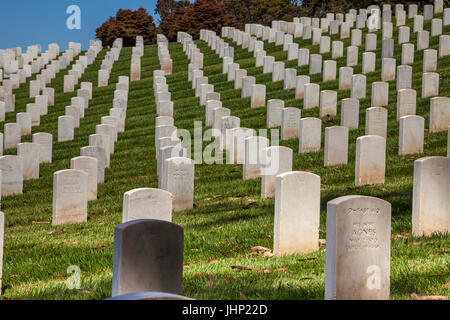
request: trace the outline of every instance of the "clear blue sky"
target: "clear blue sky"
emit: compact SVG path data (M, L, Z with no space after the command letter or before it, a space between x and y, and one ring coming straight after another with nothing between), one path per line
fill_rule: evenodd
M137 9L141 7L146 8L155 19L157 25L159 17L155 17L154 11L157 0L33 0L1 0L0 33L0 49L20 47L25 51L27 46L37 44L42 44L43 50L47 49L48 44L55 42L59 44L61 51L67 50L68 41L81 42L83 50L87 50L90 39L95 39L95 29L99 26L111 16L114 16L118 9ZM66 21L70 15L65 12L70 5L78 5L81 10L81 30L69 30L66 25Z

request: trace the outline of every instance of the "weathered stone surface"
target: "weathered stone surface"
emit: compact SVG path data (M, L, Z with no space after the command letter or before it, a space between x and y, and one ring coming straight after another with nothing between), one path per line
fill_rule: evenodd
M174 157L165 160L166 164L164 168L163 178L166 180L165 189L173 195L173 211L181 211L193 208L194 192L194 161L188 158L182 157Z
M396 89L397 91L401 89L410 88L412 88L412 67L408 65L401 65L397 67L397 76Z
M98 146L102 147L105 153L105 158L106 162L105 163L105 167L108 168L110 167L110 156L111 152L109 151L111 150L110 145L111 141L109 136L105 134L91 134L93 135L89 135L89 146Z
M402 89L397 92L397 120L398 120L402 117L408 115L415 115L416 113L416 100L417 94L415 90L413 89Z
M279 99L272 99L268 101L267 105L266 120L266 124L267 128L272 128L281 126L282 122L282 110L284 107L284 101Z
M299 137L298 136L299 121L301 117L301 111L297 108L290 107L288 108L281 108L281 140L287 140Z
M170 222L158 220L146 220L135 220L122 224L115 228L112 290L112 297L129 293L144 292L162 292L178 294L182 293L183 254L184 242L183 228Z
M21 141L21 127L19 124L15 123L6 123L4 126L4 150L17 148L18 145Z
M275 210L274 225L274 256L281 256L291 254L311 253L318 250L319 246L320 203L320 177L312 173L293 171L280 174L276 178Z
M308 117L306 118L302 118L299 123L299 153L316 152L320 151L321 145L321 129L322 123L321 119Z
M354 46L351 46L347 47L347 62L346 66L350 67L358 65L358 47Z
M450 199L449 195L450 185L450 158L446 157L426 157L415 160L414 167L413 202L412 207L412 234L415 236L430 236L434 234L448 234L450 231Z
M327 90L322 90L320 93L320 117L329 116L333 116L337 114L337 91Z
M304 97L304 85L308 83L310 83L310 77L305 75L301 75L296 77L296 86L295 99L303 99Z
M377 35L372 33L368 33L367 35L366 33L365 50L366 51L372 51L376 50L377 46Z
M423 72L427 72L436 71L437 69L437 58L438 54L437 50L431 49L425 49L423 53Z
M62 116L58 117L58 142L61 142L70 141L74 139L74 118L71 116L65 115L67 116Z
M332 52L331 57L332 59L336 59L342 57L343 57L343 42L341 41L333 41L332 44Z
M96 125L96 134L101 134L108 135L110 138L110 154L114 154L114 150L115 142L118 140L117 135L117 128L112 125L108 124L99 124L101 125Z
M124 194L123 205L123 210L122 221L123 223L134 220L147 219L152 219L172 222L172 201L173 201L171 193L164 190L152 188L139 188L128 191Z
M87 222L88 182L88 174L84 171L73 169L56 171L53 176L53 206L52 225L55 226L65 224L78 223Z
M28 143L22 143L18 144L17 151L17 155L23 158L23 179L26 180L39 179L39 145L35 143L31 143L27 142Z
M439 95L439 74L437 73L430 72L426 72L422 74L422 98L425 98Z
M4 196L22 194L23 186L23 165L24 159L19 156L10 155L0 156L1 183L1 195Z
M382 58L390 58L394 56L394 40L392 39L383 39L382 42Z
M65 115L73 118L73 124L74 128L79 128L80 126L80 117L81 119L80 108L77 106L66 106L65 109Z
M266 103L266 86L261 84L256 84L252 86L251 95L251 108L253 108L264 107Z
M399 155L412 154L419 153L423 153L424 139L424 129L425 119L422 117L414 115L408 115L400 118L399 137L399 147L398 151Z
M351 86L351 81L353 74L353 68L351 67L340 67L339 70L339 90L350 90Z
M344 126L350 129L358 129L359 125L359 100L357 99L351 98L341 99L341 126Z
M388 81L395 80L396 78L396 60L393 58L383 58L382 61L381 76L381 80L384 81Z
M311 54L310 57L309 66L310 66L309 70L309 74L312 75L317 74L322 72L322 56L319 54Z
M324 167L332 166L336 165L347 164L348 160L348 146L349 128L342 126L333 126L325 128L325 133L324 156Z
M360 99L364 99L366 96L366 76L361 74L357 74L352 76L351 81L351 89L350 87L351 94L351 98Z
M410 28L407 26L402 26L399 28L398 35L398 42L399 44L408 43L410 40Z
M284 69L284 74L283 78L284 82L284 90L288 90L291 89L296 88L297 72L297 70L293 68L286 68L288 69Z
M387 137L387 109L380 107L372 107L366 109L366 113L365 134L368 135L377 135L382 137L386 139Z
M92 157L97 159L97 183L104 183L104 175L106 164L106 155L105 157L106 152L105 152L104 148L103 148L99 146L88 146L80 149L80 156L85 156Z
M391 220L391 204L381 199L365 196L352 195L338 198L328 202L327 209L326 263L325 288L325 300L384 300L389 299L390 287L390 254Z
M443 131L447 130L450 125L450 98L446 97L434 97L430 99L430 113L429 132L436 132Z
M261 168L261 174L262 178L261 183L261 197L266 198L275 197L276 176L282 173L292 171L292 166L293 152L290 148L282 146L273 146L265 149L264 155Z
M32 130L32 127L31 114L26 112L16 113L16 123L20 125L21 129L21 135L30 135Z
M97 159L92 157L84 156L80 156L71 159L71 169L74 169L84 171L88 176L88 184L87 189L88 187L87 195L88 201L97 200L97 180L98 182L97 173Z
M379 107L386 106L388 105L389 91L389 83L387 82L372 82L371 103L371 107Z
M439 37L439 55L440 57L450 55L450 35L443 35ZM449 21L450 19L450 8L448 8L449 10Z
M324 60L323 71L323 82L332 81L336 80L336 61L332 60L326 60L325 62Z
M362 68L362 72L363 74L367 74L373 72L375 72L376 64L376 54L372 52L364 52L363 55Z
M429 48L429 32L427 31L419 31L417 34L417 49L418 51L423 50Z
M355 185L358 186L367 185L384 184L385 178L386 154L386 139L376 135L368 135L357 138L356 145L355 177Z
M318 84L314 83L307 83L305 84L304 85L304 91L303 108L306 109L310 109L319 106L320 98L320 87Z
M264 154L264 149L270 146L270 142L266 137L258 136L254 136L245 138L245 156L243 166L243 179L246 180L251 179L255 179L261 177L261 170L262 162Z
M414 54L415 48L414 44L410 43L404 43L402 46L402 50L401 63L402 65L406 65L413 64L414 62Z

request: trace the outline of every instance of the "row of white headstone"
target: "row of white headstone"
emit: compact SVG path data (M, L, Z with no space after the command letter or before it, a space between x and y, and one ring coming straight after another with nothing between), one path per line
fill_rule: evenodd
M325 295L325 299L388 299L390 288L390 241L391 207L389 203L377 198L361 196L347 196L329 201L327 211L327 241ZM154 291L157 296L160 292L181 293L182 277L182 228L162 221L139 220L126 223L116 228L113 281L113 296L135 292ZM318 232L320 212L320 177L311 173L289 171L275 177L276 185L274 252L279 255L310 252L318 250ZM160 250L160 245L141 248L142 251L130 250L126 252L122 248L135 248L129 243L142 242L144 232L153 233L157 230L165 235L172 234L173 238L156 241L175 254L165 256L156 261L147 253ZM447 169L441 182L431 183L432 179L422 178L420 183L425 180L429 187L435 188L443 183L448 190L449 172L449 159L440 157L419 159L415 165L415 171L425 163L430 167L436 166L442 169L442 163L437 163L443 160ZM147 199L156 193L152 190L133 190L137 195L140 191ZM434 214L434 209L421 212L423 220L431 221L429 214ZM165 199L166 206L170 206L170 196L159 191L158 196ZM189 78L199 67L193 63L189 67ZM170 278L157 271L162 269L166 270L170 266ZM127 206L127 210L133 206L128 202L133 195L126 196ZM443 192L438 195L438 203L445 196ZM415 173L414 185L416 197L416 177ZM303 251L296 251L296 246L301 247ZM430 169L424 176L432 174ZM156 264L152 272L147 271ZM444 209L444 220L447 214ZM274 153L281 151L273 149ZM145 202L151 207L151 202Z
M144 54L144 41L142 36L137 36L136 39L136 43L135 47L132 48L131 65L130 70L130 81L139 81L141 78L141 59Z
M268 127L275 126L282 126L282 139L286 139L290 138L288 132L291 131L294 138L300 134L298 129L299 125L295 125L296 121L287 122L282 120L282 114L282 110L277 100L276 103L268 103ZM313 107L319 105L319 86L316 84L309 84L309 76L297 76L297 83L296 98L302 98L306 96L303 106ZM410 147L405 146L411 138L402 134L411 133L415 130L407 130L406 125L418 124L415 128L420 130L422 119L415 117L408 117L406 121L401 121L404 130L400 129L401 135L399 141L399 153L404 154L422 150L419 136L416 143L413 138L414 145ZM415 91L411 89L400 89L398 99L398 109L399 121L401 116L410 114L415 116ZM331 115L336 115L337 93L334 91L325 90L320 93L320 116ZM354 84L352 92L356 93L361 92L361 99L365 94L365 78L361 77L360 81L352 76L353 70L349 67L342 67L340 70L340 89L344 89L344 83L346 78L354 81L347 81ZM388 90L388 83L372 83L372 107L377 106L379 104L383 106L387 105ZM427 72L423 74L423 85L422 96L426 97L438 94L438 74ZM424 70L428 71L432 70L436 70L437 58L437 51L429 49L424 51ZM412 68L399 66L399 78L407 78L402 81L397 81L397 85L411 86L412 80ZM348 123L350 128L358 128L359 111L352 114L348 112L341 112L342 123ZM381 131L381 136L386 136L386 123L384 126L370 125L376 117L367 117L367 118L366 134L377 134L377 132L370 129L380 127ZM431 117L430 125L431 131L441 130L445 130L447 126L446 120L442 121L442 117L438 120L444 125L437 125L437 117ZM292 82L292 86L295 86L295 69L285 69L285 89L290 89L286 82L288 71L293 70ZM358 107L354 102L346 98L343 102L343 107L352 105L352 110ZM231 65L227 57L224 57L224 71ZM394 69L395 67L395 59L387 58L383 58L383 65L389 65L388 60L393 60ZM244 96L246 81L245 75L242 79L242 95ZM437 102L443 99L441 98L431 101L432 109L436 108ZM381 108L371 109L367 111L374 114L380 113ZM334 63L334 79L335 77L335 61L325 61L324 65ZM293 123L294 128L283 128L283 124L288 124ZM239 77L238 76L240 69L235 69L235 79ZM360 91L355 86L360 84L363 87ZM388 71L395 79L395 69L394 72ZM284 69L284 63L280 61L281 68ZM303 90L299 90L299 84L303 86ZM320 149L320 139L316 139L318 143ZM239 88L235 80L235 88ZM402 69L407 69L405 74ZM390 69L382 67L383 70ZM344 120L355 120L350 122ZM438 127L443 127L440 129L434 129ZM346 69L351 69L348 73ZM278 71L278 75L283 73ZM288 120L288 116L283 119ZM301 145L299 151L302 152ZM326 72L323 73L325 78ZM439 109L443 110L443 106Z
M114 95L114 106L110 110L110 116L102 117L102 124L96 127L96 134L89 137L90 146L81 148L80 152L81 156L71 159L71 169L54 172L53 195L53 207L52 224L55 225L87 221L87 201L97 199L97 184L103 182L104 172L110 154L114 149L114 144L117 139L117 132L123 132L125 128L126 109L128 99L129 77L121 76ZM52 135L47 133L37 133L32 136L32 143L18 143L18 156L9 155L0 157L0 177L1 195L22 194L23 180L39 178L39 163L52 163ZM3 253L4 223L4 214L0 211L0 294L1 288ZM92 86L89 82L85 88L82 84L82 90L86 90L86 94L81 94L84 103L84 96L87 100L92 99Z
M110 115L101 118L101 124L96 126L96 133L89 136L89 146L80 148L80 156L71 159L71 169L61 170L53 174L53 202L52 225L57 225L86 222L88 214L87 211L87 202L93 200L97 200L97 190L98 184L104 183L105 168L110 168L110 155L114 153L114 145L118 138L118 132L123 132L125 128L126 113L128 100L129 81L129 77L125 76L119 76L119 81L116 85L116 89L114 93L114 100L121 100L120 105L123 107L114 107L110 109Z
M118 38L113 42L113 46L110 51L107 52L102 62L100 70L98 72L98 87L103 87L108 86L109 79L110 75L114 62L119 60L120 55L123 44L123 38Z
M165 75L171 75L173 71L173 62L170 56L168 45L168 41L166 37L162 34L158 34L157 36L157 40L158 56L160 62L161 68L165 73Z
M1 143L0 155L3 154L3 149L17 148L21 140L21 136L31 134L32 128L40 125L40 116L47 115L49 106L53 106L55 102L54 99L55 92L54 88L45 88L46 82L39 80L32 80L30 83L30 96L34 95L35 102L26 105L26 112L16 113L16 123L7 123L4 127L4 134L1 134ZM92 84L89 82L82 82L81 87L77 92L77 97L71 98L71 106L67 106L65 111L67 115L73 115L78 112L81 116L84 116L84 108L88 108L88 100L92 98ZM79 61L85 61L89 65L93 63L98 51L98 44L96 41L88 53L92 53L90 60L80 58ZM42 95L40 95L41 85L44 86ZM73 120L75 126L76 121L75 116ZM58 125L58 129L60 131L62 126ZM84 71L85 65L83 65L82 74ZM32 89L36 84L36 90ZM58 137L58 141L62 141ZM58 119L58 124L61 123ZM68 76L72 78L73 76ZM1 102L0 107L1 110Z
M352 195L333 199L327 203L325 281L325 299L362 299L366 300L389 299L390 295L391 207L390 203L378 198L358 195ZM182 294L183 255L183 231L181 227L170 223L172 198L170 193L159 189L141 188L125 193L123 224L115 228L114 260L112 296L143 292ZM312 253L319 250L320 200L320 177L310 172L288 171L275 177L274 234L273 252L277 256ZM447 208L450 201L446 194L450 186L450 158L442 157L428 157L415 160L414 173L413 206L412 221L414 236L428 236L438 233L448 233L450 229L450 221ZM144 241L150 233L154 241ZM163 255L154 256L153 252L167 252ZM428 199L430 190L432 190L432 199Z
M21 68L17 70L17 72L10 75L9 79L4 79L0 88L0 121L4 121L5 117L5 112L14 112L15 108L15 94L13 94L13 90L19 88L21 84L26 82L28 78L41 71L41 74L36 75L36 80L30 80L30 94L33 87L43 91L43 94L48 96L51 101L54 96L54 91L50 88L45 88L46 84L50 83L60 69L60 64L63 59L74 56L74 49L70 48L57 59L56 58L59 54L59 48L50 43L49 50L34 60L29 60L28 58L22 59L22 56L18 56ZM39 51L34 47L32 47L33 57ZM29 98L33 98L41 92L39 90L37 93Z
M320 151L321 143L321 120L316 118L308 118L300 119L300 110L296 108L284 108L279 106L282 125L282 139L286 140L292 138L299 137L299 152L303 152ZM348 156L348 128L335 126L325 130L325 151L324 162L325 166L341 164L346 164ZM264 150L268 145L267 139L254 138L244 142L244 138L239 145L248 146L245 150L246 159L253 153L248 150L255 144L254 149L262 153L261 161L266 153L270 155L270 150ZM273 196L273 177L280 172L276 170L276 174L268 175L263 177L261 193L263 197ZM207 101L207 110L213 110L213 118L223 119L219 108L213 108L218 104L213 101ZM291 170L292 156L287 156L280 158L279 163L286 164L284 168L280 165L279 170ZM378 165L383 168L382 173L377 181L380 183L384 183L384 164L385 159L378 159L384 163ZM357 184L361 183L361 175L367 175L363 172L359 171L357 166L356 171L357 179L356 177ZM277 155L288 154L292 154L292 150L289 149L290 153L283 149L277 150ZM260 166L261 162L256 162L255 171L261 170ZM246 164L244 161L244 180L248 177L246 171ZM279 100L272 100L269 107L276 105ZM258 177L258 174L253 174L253 177ZM254 167L249 162L248 166ZM369 181L375 182L370 179Z
M271 43L280 43L284 41L284 33L295 38L313 39L313 43L318 43L321 32L328 32L332 35L340 33L342 39L350 37L350 28L362 29L368 26L370 33L379 29L383 23L391 23L392 19L392 11L390 5L383 5L382 10L376 5L372 5L365 9L363 8L359 9L359 15L356 9L351 9L345 15L341 13L327 13L325 18L295 17L292 22L280 21L272 21L272 28L256 24L247 24L245 28L245 32L261 37ZM433 16L433 5L424 5L424 15L418 15L418 6L413 4L408 6L408 19L415 19L415 32L420 31L423 26L423 21L432 20ZM396 27L403 26L406 22L406 12L402 4L397 4L395 7ZM443 10L442 0L434 6L434 13L440 13L444 12L444 17L443 22L444 26L450 24L450 9ZM375 15L378 15L378 24L373 21ZM439 24L438 22L432 21L432 24Z
M98 54L102 49L101 41L96 41L90 44L89 50L86 52L87 53L79 58L69 71L67 75L64 76L64 93L69 92L73 92L80 79L84 73L86 68L94 62Z
M17 148L17 156L12 155L0 157L0 167L2 171L2 195L22 194L23 190L23 180L38 179L40 163L51 163L52 159L52 149L53 139L51 134L45 133L39 133L33 134L31 143L21 143L21 136L31 134L31 127L40 125L40 116L47 114L48 107L54 104L54 88L43 88L51 92L50 100L48 94L39 95L41 89L39 88L35 97L35 103L31 104L27 104L26 112L16 114L16 123L7 123L4 127L4 134L0 133L0 155L3 155L3 149ZM81 104L84 105L84 100L92 96L92 85L89 83L82 83L82 89L78 90L80 98L72 98L72 103L78 103L77 99L81 99ZM77 52L72 47L78 48L75 44L71 43L72 48L68 52ZM39 79L38 82L43 83Z
M269 117L275 113L275 117L279 119L277 125L282 125L282 139L286 139L296 137L301 137L299 151L301 152L316 151L320 150L321 140L321 121L310 121L310 119L303 119L298 122L294 120L301 117L294 117L301 111L295 108L288 108L284 110L282 100L271 100L268 104L268 123L272 122ZM402 118L400 117L399 154L418 153L423 152L423 143L424 121L422 117L412 115ZM324 166L347 163L348 143L348 129L341 127L332 127L325 130L325 155ZM366 127L366 135L377 134L386 138L387 115L386 109L378 107L367 108ZM387 83L376 83L372 83L372 105L381 105L387 105L388 88ZM433 98L431 102L431 108L433 114L437 114L437 109L442 114L444 110L444 117L439 117L439 122L442 123L440 130L445 130L448 125L445 115L445 107L442 105L447 98ZM415 98L415 91L411 89L400 89L405 92L399 92L399 105L402 100L406 100L412 90ZM352 105L352 109L358 109L358 100L350 98L351 99L345 99L346 105ZM437 131L436 121L437 117L431 117L430 125L431 131ZM308 128L308 132L317 132L314 136L309 139L304 139L307 137L301 128ZM357 116L346 115L345 111L342 114L343 119L348 118L359 118L359 111L353 114ZM334 109L324 111L325 113L335 115L336 103L336 99L334 99ZM328 91L321 91L322 100L331 100L324 97ZM288 127L289 121L294 125L290 133ZM335 147L340 142L343 147L341 148ZM318 130L309 130L311 128L317 127ZM317 101L319 97L319 90L317 90ZM236 69L236 78L239 69ZM424 79L429 74L424 74ZM309 126L305 122L311 123ZM356 179L357 184L360 179ZM316 127L312 124L317 123ZM385 104L381 102L386 100Z
M169 217L168 210L180 211L193 208L194 194L194 180L195 168L194 161L189 158L190 151L183 147L181 141L177 135L178 129L174 126L173 109L173 105L166 78L167 72L171 73L172 70L155 70L153 73L153 85L158 118L155 119L155 145L157 164L158 188L169 192L171 204L170 209L167 205L165 211L162 215L171 218L171 211ZM157 48L164 48L159 56L162 68L163 66L163 61L167 61L169 54L166 39L159 37L161 45ZM167 198L167 194L163 197Z

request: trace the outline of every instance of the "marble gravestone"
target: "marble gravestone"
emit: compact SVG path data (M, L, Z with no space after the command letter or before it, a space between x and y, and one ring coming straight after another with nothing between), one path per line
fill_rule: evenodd
M420 153L423 153L424 143L424 132L425 120L423 117L414 115L408 115L400 117L399 122L399 148L398 154L400 155Z
M123 205L123 210L122 221L123 223L134 220L147 219L152 219L172 222L172 194L169 192L161 189L149 188L139 188L128 191L124 194Z
M24 159L20 156L9 155L5 155L0 157L1 183L1 195L4 196L22 194L23 190L23 165Z
M325 128L324 161L324 167L325 167L343 164L347 164L348 160L348 146L349 128L342 126L334 126Z
M269 140L265 137L261 136L251 136L244 139L245 149L245 156L243 166L243 180L254 179L261 177L261 170L262 160L264 156L264 149L270 146Z
M381 184L384 184L385 180L386 154L386 139L376 135L367 135L357 138L356 145L355 177L355 185L357 186Z
M40 146L36 143L31 143L27 142L25 143L20 143L17 148L17 155L23 158L23 180L39 179L39 152Z
M313 252L319 249L320 200L320 176L307 172L290 171L281 174L276 177L274 232L274 255L279 256L291 254L303 254Z
M114 234L114 247L112 293L113 297L124 294L142 292L160 292L182 294L183 255L184 243L184 235L182 227L167 221L158 220L142 219L127 222L116 227Z
M262 162L261 171L262 180L261 181L261 198L270 198L275 196L276 176L282 173L292 171L293 150L287 147L281 146L272 146L264 149L264 154Z
M97 200L97 179L98 181L97 174L97 159L92 157L84 156L80 156L71 159L71 169L81 170L88 174L88 201Z
M424 236L429 236L440 233L445 234L450 233L450 199L449 195L450 189L450 157L431 156L418 159L414 163L413 203L412 206L412 234L417 237Z
M85 171L73 169L68 169L66 170L61 170L54 173L53 186L53 204L52 225L55 226L65 224L87 222L88 183L88 175Z
M181 211L193 208L194 194L194 173L195 175L194 161L185 157L173 157L165 160L166 163L164 167L163 178L165 181L165 189L173 195L173 211Z
M37 143L40 147L39 154L40 163L51 163L52 161L52 154L53 138L51 134L42 132L40 132L32 135L32 141L33 143Z
M325 283L325 300L388 300L390 295L390 266L391 232L391 204L381 199L367 196L351 195L334 199L327 203L327 221Z

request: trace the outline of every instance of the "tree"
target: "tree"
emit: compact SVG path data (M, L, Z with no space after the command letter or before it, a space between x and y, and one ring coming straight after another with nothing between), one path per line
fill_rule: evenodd
M161 22L168 16L173 13L176 9L181 8L185 8L189 6L191 1L187 0L176 1L174 0L158 0L156 6L154 13L159 15L160 17L160 22Z
M208 29L216 32L220 32L223 26L236 26L236 21L234 16L227 13L227 9L222 1L210 0L196 0L195 2L190 4L186 7L177 8L161 22L160 26L161 32L165 34L170 41L176 40L177 31L185 31L195 38L199 38L201 28L202 29Z
M302 8L301 6L295 4L295 1L289 0L224 0L224 2L228 11L235 16L238 23L239 28L243 29L245 24L250 23L256 23L266 25L271 25L272 20L279 20L292 21L292 18L300 15Z
M115 17L111 17L98 28L96 30L96 37L101 40L104 46L111 46L116 38L123 38L123 46L134 46L135 42L136 36L143 36L144 40L144 44L148 45L156 42L156 27L152 16L148 14L147 10L143 8L139 8L138 10L119 9L117 12Z
M168 16L172 13L173 7L174 9L175 0L158 0L156 6L154 13L157 14L159 14L160 18L160 21L162 21Z

